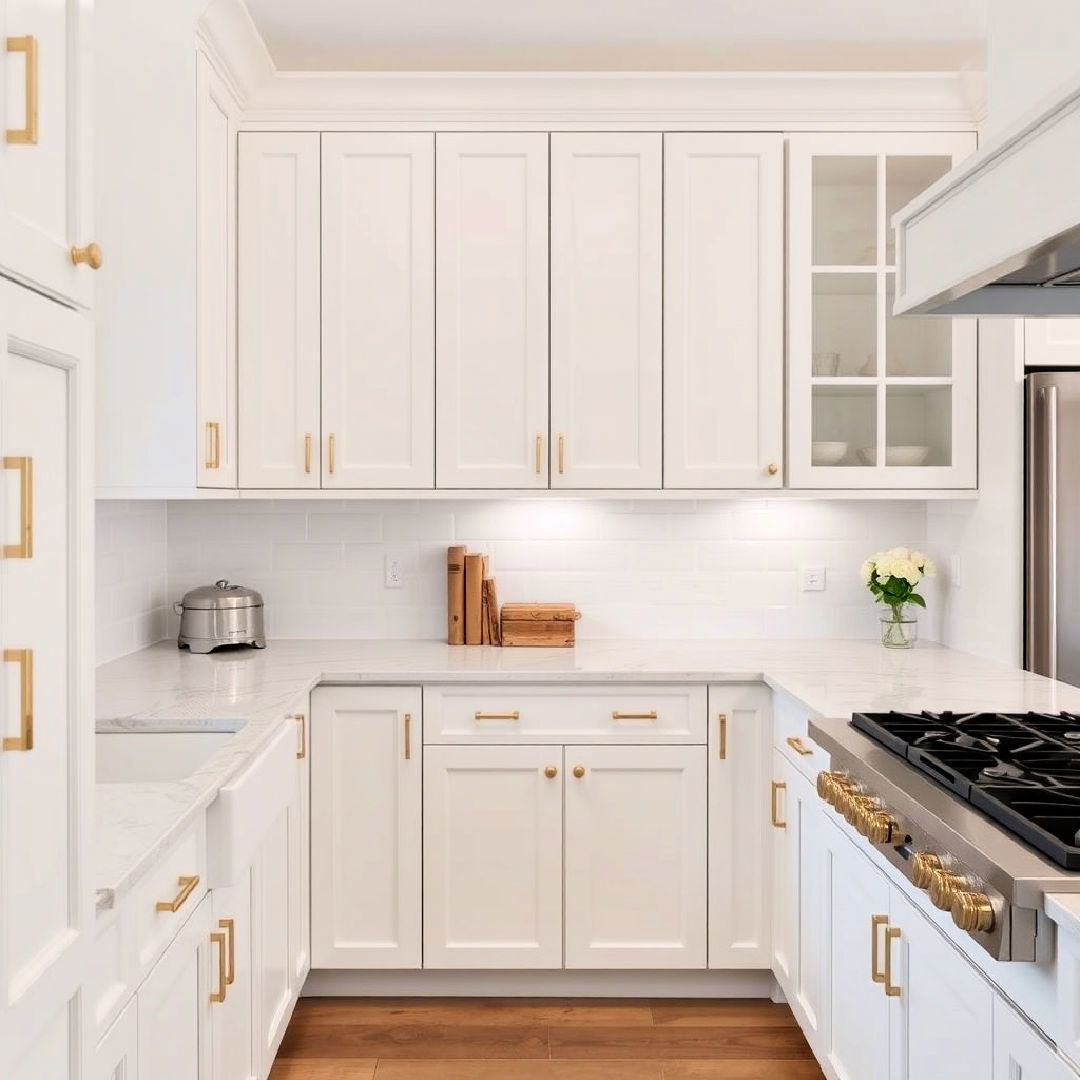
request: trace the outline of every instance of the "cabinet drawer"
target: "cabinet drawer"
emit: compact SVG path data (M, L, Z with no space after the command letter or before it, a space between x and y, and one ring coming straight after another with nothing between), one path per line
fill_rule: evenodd
M830 760L829 754L816 744L808 735L809 710L787 697L777 693L774 699L773 714L773 739L775 748L792 762L795 767L811 781L815 780L818 773L829 768Z
M424 688L424 734L426 743L512 743L551 744L664 743L705 743L707 739L707 710L706 687L686 684L649 684L558 687L524 684L511 686L437 686Z

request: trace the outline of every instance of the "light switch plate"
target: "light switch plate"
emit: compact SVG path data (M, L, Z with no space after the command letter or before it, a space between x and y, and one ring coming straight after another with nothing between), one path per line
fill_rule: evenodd
M826 589L826 571L824 567L802 567L800 570L800 586L802 591L822 591Z

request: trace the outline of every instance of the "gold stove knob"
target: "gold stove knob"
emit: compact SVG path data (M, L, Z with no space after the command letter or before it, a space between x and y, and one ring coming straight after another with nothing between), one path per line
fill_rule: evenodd
M954 922L961 930L989 932L994 928L995 918L993 908L989 897L981 892L961 889L955 892L952 899L950 910Z
M935 872L942 869L942 863L939 856L932 853L919 851L912 856L911 867L911 880L915 886L924 889L929 887Z
M934 871L928 890L931 902L941 910L950 911L953 900L957 893L963 890L965 882L963 875L956 872L943 869Z
M823 771L817 775L816 785L817 795L831 805L835 805L836 801L840 794L851 788L851 782L842 774L837 772Z
M866 830L861 830L870 842L874 844L887 844L891 842L898 828L896 821L891 817L887 810L879 810L867 815Z
M863 811L870 809L876 810L881 808L873 796L862 793L853 794L845 801L843 815L849 824L857 828Z

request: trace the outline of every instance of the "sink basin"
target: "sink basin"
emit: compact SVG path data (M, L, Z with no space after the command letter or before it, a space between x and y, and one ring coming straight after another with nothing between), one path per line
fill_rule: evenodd
M244 718L223 718L196 722L153 720L136 727L99 721L95 737L96 763L96 779L98 783L125 783L181 780L198 770L217 750L226 745L245 724Z

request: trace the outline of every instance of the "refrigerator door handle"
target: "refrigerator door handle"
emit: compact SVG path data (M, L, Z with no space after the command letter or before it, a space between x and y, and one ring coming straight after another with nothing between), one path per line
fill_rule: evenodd
M1047 550L1046 585L1047 590L1046 607L1047 619L1048 677L1056 679L1058 663L1057 630L1058 512L1058 387L1050 383L1041 394L1045 412L1044 429L1045 439L1047 500L1046 543Z
M1032 376L1029 385L1029 406L1027 504L1027 569L1026 666L1028 670L1053 678L1058 674L1057 636L1058 478L1058 391L1053 383L1042 383L1042 376Z

